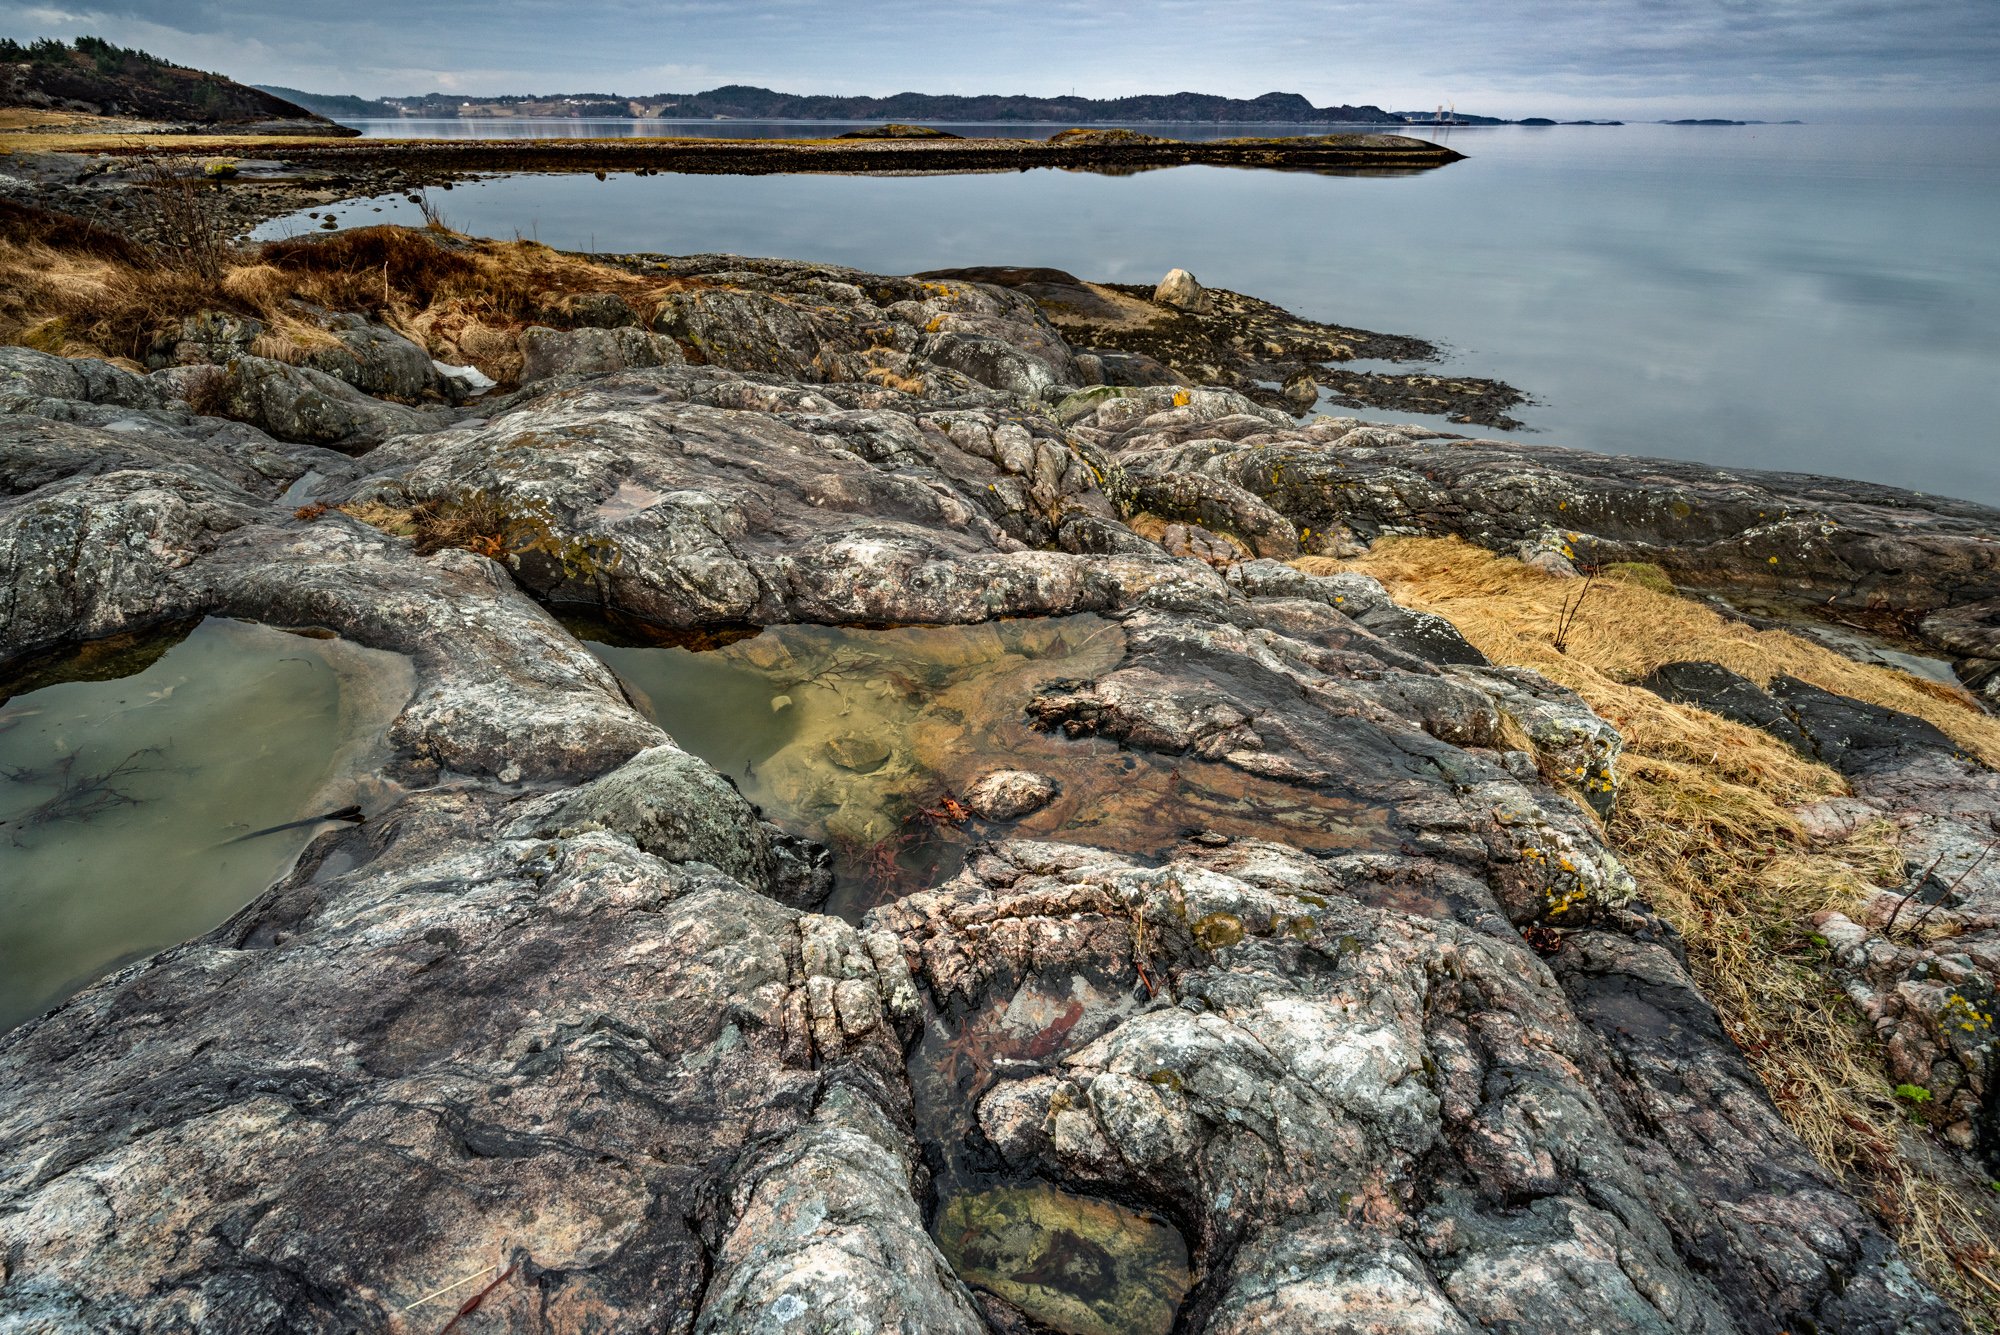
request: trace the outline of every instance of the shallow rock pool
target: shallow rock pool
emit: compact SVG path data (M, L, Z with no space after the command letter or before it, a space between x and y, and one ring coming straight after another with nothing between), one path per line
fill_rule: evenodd
M1125 654L1125 633L1117 623L1087 614L960 626L881 629L786 625L720 644L663 645L602 625L573 625L619 676L635 702L682 746L730 776L775 825L833 848L838 884L826 910L854 920L876 903L937 884L956 871L969 844L1001 834L1082 843L1141 856L1159 856L1196 829L1240 836L1281 831L1300 848L1360 847L1384 838L1388 815L1324 794L1256 779L1226 765L1123 749L1113 740L1054 736L1031 727L1025 709L1038 692L1066 681L1094 679L1113 668ZM1061 786L1053 802L1011 821L985 820L958 805L987 774L1010 770L1043 774Z
M958 1195L944 1205L936 1231L940 1246L962 1279L1003 1299L1040 1325L1071 1335L1169 1335L1180 1303L1191 1284L1188 1251L1180 1233L1157 1217L1110 1202L1073 1195L1043 1182Z
M116 966L213 929L283 874L321 824L256 833L356 803L358 779L407 691L403 659L336 640L318 639L233 620L213 618L165 632L94 642L0 686L0 1031L24 1022Z

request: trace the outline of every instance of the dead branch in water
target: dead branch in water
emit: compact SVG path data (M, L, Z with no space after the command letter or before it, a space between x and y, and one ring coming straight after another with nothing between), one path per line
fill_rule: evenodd
M118 806L138 805L142 800L119 786L123 781L140 774L155 772L157 767L140 763L142 757L159 754L158 746L136 750L108 769L79 776L75 772L78 753L67 754L45 770L14 769L3 776L11 782L36 785L54 780L58 786L56 794L14 819L0 822L0 826L12 826L11 841L19 847L24 831L64 821L88 821Z

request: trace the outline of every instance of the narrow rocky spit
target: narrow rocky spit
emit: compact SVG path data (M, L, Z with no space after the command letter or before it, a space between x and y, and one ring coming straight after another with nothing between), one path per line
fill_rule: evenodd
M1966 1328L1782 1122L1590 813L1616 799L1621 737L1566 689L1487 662L1447 621L1400 607L1365 576L1306 574L1286 561L1406 530L1653 559L1692 581L1759 583L1888 615L1983 678L1997 661L2000 513L1871 486L1568 453L1292 415L1223 388L1115 384L1017 289L728 257L674 261L708 282L649 319L522 335L512 391L478 399L396 333L355 321L320 370L254 358L225 330L191 330L179 365L148 373L0 348L0 656L9 661L152 623L213 614L322 631L407 657L411 684L370 819L319 837L291 874L210 934L115 972L0 1039L0 1331L1025 1331L1052 1327L955 1273L933 1236L938 1178L967 1170L1151 1213L1185 1239L1192 1281L1171 1328L1183 1332L1947 1332ZM1081 772L1002 776L992 787L995 833L956 874L848 921L819 911L832 887L826 850L766 822L727 778L674 744L553 613L581 609L683 632L779 625L956 625L1093 612L1125 636L1114 666L1040 689L1017 708L1088 767L1124 750L1379 814L1372 837L1329 851L1192 827L1158 858L1006 835L1019 792ZM1989 999L2000 958L2000 873L1973 872L1950 888L1962 936L1912 947L1852 921L1828 927L1901 1059L1949 1094L1969 1162L1996 1144L1991 1046L1946 1027L1935 979ZM1954 847L1993 838L1987 772L1878 718L1850 755L1888 801L1920 781L1951 793ZM910 1057L928 1043L964 1056L963 1100L941 1121ZM396 522L478 508L481 542L435 545ZM1807 746L1861 729L1834 701ZM1714 698L1727 684L1684 673L1660 689Z

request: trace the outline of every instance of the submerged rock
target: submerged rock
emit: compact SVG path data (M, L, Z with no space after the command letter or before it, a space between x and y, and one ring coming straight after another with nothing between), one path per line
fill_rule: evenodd
M1169 1335L1177 1308L1191 1283L1185 1243L1167 1223L1108 1202L1073 1196L1047 1186L997 1188L954 1196L941 1205L938 1232L945 1255L968 1283L991 1292L1030 1318L1065 1335Z
M1041 809L1061 792L1059 783L1045 775L1016 770L1001 770L984 776L965 793L965 803L977 814L989 820L1004 821L1014 820Z

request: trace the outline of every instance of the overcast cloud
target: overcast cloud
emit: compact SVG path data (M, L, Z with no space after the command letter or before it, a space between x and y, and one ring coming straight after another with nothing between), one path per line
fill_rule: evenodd
M738 82L808 93L1001 92L1102 95L1189 90L1245 96L1276 90L1301 92L1317 103L1373 103L1392 109L1427 108L1442 102L1485 114L1644 118L1685 115L1829 118L2000 116L2000 0L1539 0L1535 3L1411 0L1396 4L1281 0L1146 0L1142 3L970 0L805 3L800 0L339 0L110 0L106 3L24 4L0 0L0 34L21 38L89 33L247 81L374 96L444 90L468 93L689 91Z

